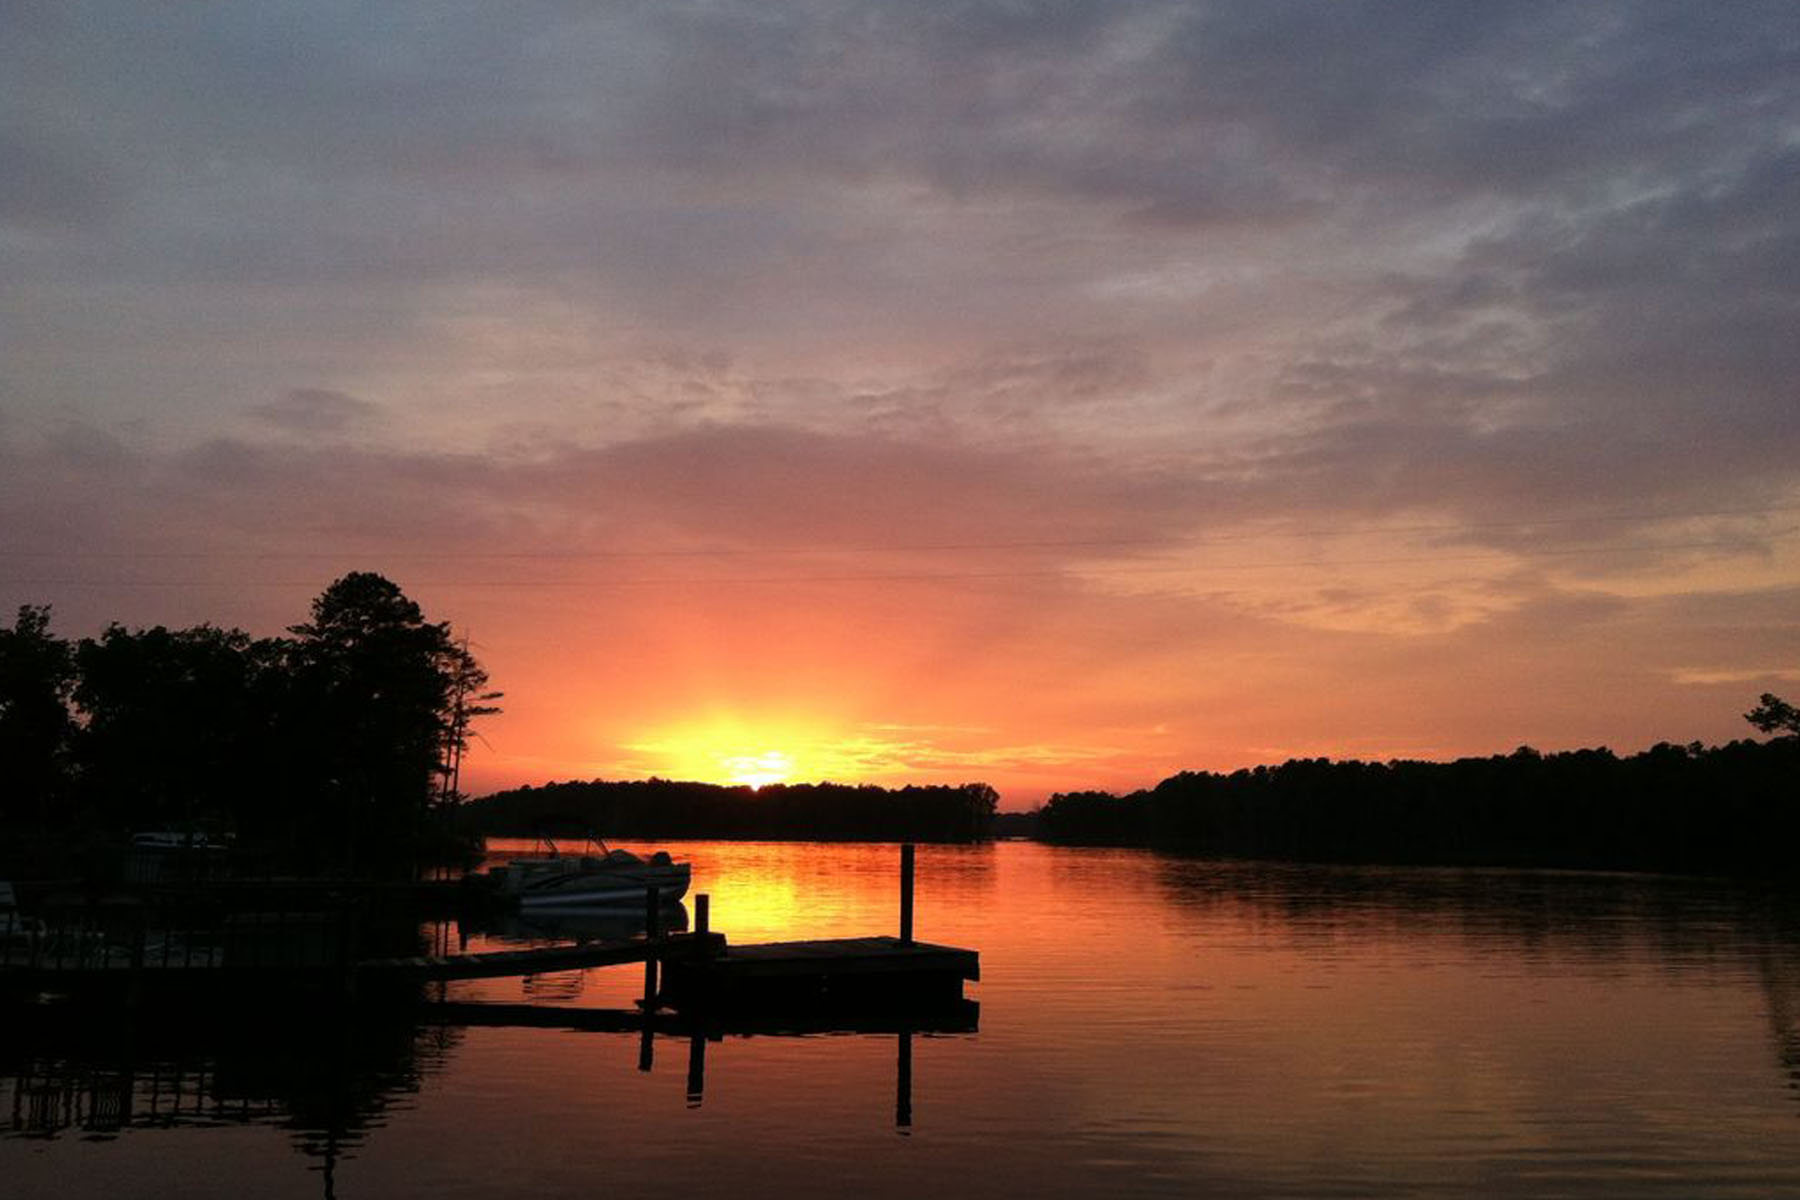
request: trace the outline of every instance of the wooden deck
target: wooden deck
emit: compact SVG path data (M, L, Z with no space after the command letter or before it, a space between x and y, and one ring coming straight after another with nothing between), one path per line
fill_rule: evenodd
M900 935L736 945L710 930L710 897L696 895L693 933L663 934L659 893L646 890L643 936L474 953L371 957L357 951L359 923L374 894L352 895L337 883L221 884L185 894L177 905L147 903L143 898L46 908L47 920L8 914L0 939L0 995L119 995L135 1001L157 992L189 997L211 991L242 994L242 989L351 994L363 988L393 994L427 982L540 974L634 963L645 964L644 1006L717 1021L725 1014L791 1011L803 1021L827 1011L875 1014L964 1004L963 983L981 978L976 951L912 940L913 846L901 846ZM391 891L408 902L449 899L450 886L408 884Z
M239 957L209 949L206 953L159 957L128 946L99 945L80 955L27 958L0 965L0 985L11 991L69 993L129 985L138 989L171 986L262 984L275 980L297 984L311 982L404 983L530 975L721 953L725 943L724 935L709 933L564 944L515 950L365 959L346 964L328 943L283 948L289 953Z
M659 960L669 983L665 991L688 998L701 994L749 992L785 983L818 987L867 980L890 986L911 980L956 981L980 979L977 952L885 936L730 946L722 934L706 932L470 953L365 959L349 964L330 959L327 946L303 948L314 952L238 961L212 953L168 959L109 946L77 959L15 962L0 969L0 980L29 989L78 990L89 985L130 979L153 986L160 981L208 979L215 982L265 980L272 976L329 975L352 971L358 981L396 980L421 982L531 975Z
M660 1001L681 1011L786 1006L800 1008L849 1005L860 1008L962 1000L962 982L980 980L979 957L975 951L890 937L869 937L732 946L716 956L666 960Z

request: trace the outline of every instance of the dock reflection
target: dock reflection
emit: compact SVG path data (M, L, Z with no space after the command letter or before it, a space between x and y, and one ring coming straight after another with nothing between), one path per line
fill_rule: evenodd
M508 913L497 912L457 923L463 948L476 935L496 944L530 946L548 943L578 943L621 940L646 934L647 918L641 906L608 907L526 910ZM665 905L658 915L658 927L664 933L680 933L689 930L689 914L684 902Z
M964 1001L937 1011L905 1014L894 1013L854 1018L821 1015L810 1020L792 1017L739 1018L727 1023L695 1021L673 1015L647 1016L626 1012L603 1013L588 1009L581 1022L589 1028L614 1020L621 1024L639 1023L639 1071L654 1071L656 1038L687 1040L686 1100L691 1109L703 1105L706 1083L708 1042L721 1042L727 1037L801 1037L824 1034L892 1035L896 1040L895 1091L895 1127L906 1131L912 1124L913 1038L917 1035L948 1035L977 1033L979 1026L979 1002ZM503 1007L482 1005L482 1009Z
M335 1168L446 1068L472 1028L531 1029L622 1036L636 1046L638 1070L654 1071L658 1049L675 1042L683 1050L685 1107L698 1110L706 1099L710 1047L731 1039L842 1034L895 1038L895 1127L908 1132L913 1122L913 1040L916 1035L969 1034L979 1029L979 1005L971 1000L932 1011L867 1014L755 1014L724 1019L689 1019L673 1013L521 1004L426 1002L358 1006L332 1012L258 1012L253 1020L215 1011L57 1009L54 1005L16 1014L0 1034L0 1139L115 1138L128 1132L261 1124L288 1130L294 1150L318 1163L330 1195ZM819 1038L817 1053L830 1054L836 1038Z

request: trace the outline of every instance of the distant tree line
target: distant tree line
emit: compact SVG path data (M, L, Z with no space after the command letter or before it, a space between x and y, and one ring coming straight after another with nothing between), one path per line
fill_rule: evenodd
M108 627L99 637L70 642L52 635L48 607L22 606L11 628L0 627L0 827L14 847L118 843L132 831L232 833L242 845L262 850L284 868L373 872L396 869L434 836L436 813L456 798L453 770L472 718L492 711L485 672L444 624L426 621L418 605L381 575L358 572L334 581L311 605L311 620L271 639L207 625L184 629Z
M889 787L824 783L766 785L759 788L652 779L645 781L560 782L505 791L468 802L460 813L471 829L484 834L526 836L591 833L608 838L794 839L798 840L972 842L990 838L997 799L996 790L985 784Z
M1054 794L1039 812L1039 837L1060 843L1156 846L1238 857L1774 874L1794 874L1800 849L1800 714L1767 694L1748 719L1779 737L1767 742L1743 740L1716 747L1663 744L1627 757L1596 748L1545 755L1525 746L1509 755L1446 762L1296 760L1229 773L1182 772L1149 789L1121 796L1092 791Z

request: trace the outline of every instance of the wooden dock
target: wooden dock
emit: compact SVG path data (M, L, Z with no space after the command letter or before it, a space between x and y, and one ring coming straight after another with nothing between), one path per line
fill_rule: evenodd
M406 979L424 982L529 975L645 962L681 960L723 952L726 938L716 933L667 935L655 939L600 941L514 950L362 960L354 966L362 979Z
M63 915L56 924L23 926L10 916L0 938L0 994L83 996L121 995L134 1002L156 994L241 993L245 990L384 992L430 982L529 975L637 963L645 965L644 1010L670 1008L684 1016L791 1011L799 1018L831 1010L880 1013L964 1004L963 983L980 979L978 952L912 940L913 846L902 846L900 935L733 946L709 928L709 896L696 895L694 932L664 934L656 889L646 892L645 936L475 953L364 957L355 953L357 913L353 907L307 912L228 911L208 929L169 923L141 905L113 904Z
M332 956L332 947L302 946L299 951L248 958L210 952L159 958L131 946L99 944L79 956L44 955L0 965L0 982L26 992L73 993L131 983L140 987L164 985L263 985L276 980L295 983L348 976L356 983L413 983L532 975L723 953L725 940L722 934L670 934L652 939L622 939L470 953L399 956L348 961Z
M979 957L975 951L889 937L842 938L727 947L721 954L665 959L660 1002L681 1011L752 1010L780 1007L809 1008L850 1006L860 1008L963 1000L962 983L980 980Z

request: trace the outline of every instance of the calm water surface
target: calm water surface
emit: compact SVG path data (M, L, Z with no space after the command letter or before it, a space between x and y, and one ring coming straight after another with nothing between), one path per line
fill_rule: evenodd
M638 1033L422 1024L413 1014L158 1029L0 1030L0 1193L9 1198L107 1196L567 1197L824 1196L1800 1196L1800 907L1757 886L1633 876L1270 866L1009 843L979 848L920 847L918 936L982 951L979 1030L966 1033L727 1037L701 1046L675 1035L652 1038L647 1072ZM713 900L713 924L736 942L891 932L897 919L895 846L692 843L674 846ZM641 987L641 967L452 985L448 998L624 1010ZM478 949L568 933L517 927L433 934Z

